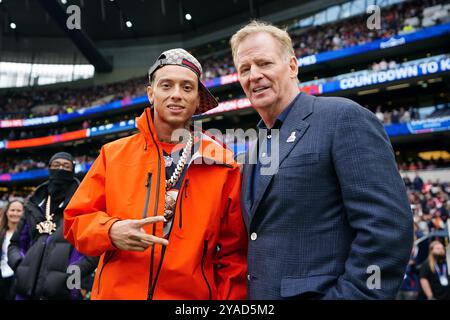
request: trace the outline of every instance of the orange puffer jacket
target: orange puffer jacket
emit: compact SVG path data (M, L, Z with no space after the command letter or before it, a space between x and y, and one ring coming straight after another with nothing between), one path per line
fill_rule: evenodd
M156 137L151 116L151 110L147 108L137 120L139 133L104 145L99 156L83 180L64 213L64 237L83 254L100 257L92 290L92 299L246 299L247 238L242 218L239 198L241 177L239 167L233 160L232 152L203 133L197 151L192 158L181 185L167 247L155 245L141 253L116 249L112 244L109 235L109 229L115 221L126 219L140 219L150 216L163 215L165 191L165 173L162 149ZM162 237L163 223L143 227L147 233Z

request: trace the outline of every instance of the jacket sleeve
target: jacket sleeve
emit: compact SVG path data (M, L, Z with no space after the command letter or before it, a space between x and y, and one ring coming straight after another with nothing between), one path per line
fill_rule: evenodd
M109 237L109 230L113 223L120 219L109 216L106 211L105 194L105 151L103 147L98 158L95 161L75 193L64 212L64 236L80 253L90 256L99 256L106 251L115 249Z
M397 169L392 147L382 124L371 112L352 102L348 102L337 106L339 114L333 140L332 155L336 172L339 182L347 220L354 233L354 238L351 244L344 272L337 280L337 284L326 293L324 299L394 299L402 282L413 244L413 218L403 181Z
M238 165L231 170L225 187L224 198L226 202L222 218L217 251L214 259L214 263L216 272L215 276L217 285L218 300L241 300L246 299L247 291L247 282L246 278L247 266L247 236L241 211L240 200L241 177Z
M29 224L28 226L26 218L26 214L27 213L23 214L19 223L12 237L11 236L10 244L8 248L8 265L12 268L10 269L16 270L16 269L22 260L31 245L31 241L29 229Z

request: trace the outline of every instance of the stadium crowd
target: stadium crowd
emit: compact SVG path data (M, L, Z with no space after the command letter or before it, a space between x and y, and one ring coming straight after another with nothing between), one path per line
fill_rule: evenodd
M395 108L388 110L383 110L384 108L380 105L377 106L373 112L374 112L376 116L382 123L386 125L404 123L414 120L420 120L436 118L446 117L450 115L450 104L434 106L434 110L425 116L420 116L420 108L414 107L404 108L406 107Z
M448 238L448 227L447 222L450 212L450 183L446 182L444 183L437 181L424 181L417 173L414 179L404 178L411 209L414 216L415 244L405 274L404 280L397 297L398 299L407 300L423 300L427 299L432 300L446 300L450 299L450 288L444 283L440 283L437 279L438 272L430 269L433 264L435 268L439 265L445 265L445 250L442 245ZM444 258L439 261L435 261L434 248L437 244L441 249L441 255L444 254ZM427 286L431 287L432 294L426 290Z
M24 159L18 162L12 158L6 157L0 163L0 174L12 174L30 171L31 170L46 169L48 166L46 159L46 157L39 156L32 159L30 158ZM91 155L86 155L75 156L75 162L82 165L92 163L95 159L97 155L93 155L93 151Z
M123 81L101 85L92 86L78 89L72 88L44 89L34 88L30 90L19 91L15 90L6 92L0 96L0 113L2 119L30 118L53 115L64 114L69 114L77 110L107 103L114 100L118 100L140 96L145 92L146 78L139 77Z
M388 38L399 34L403 34L414 31L423 27L448 22L450 19L447 9L444 14L442 9L440 13L435 19L429 19L424 16L424 10L442 3L442 1L432 0L417 0L399 3L382 10L384 19L381 19L381 28L372 30L367 28L367 15L361 15L331 23L308 28L304 28L290 31L292 38L295 53L298 58L316 54L321 52L337 50L357 45L364 44L382 38ZM218 55L212 56L202 61L206 67L205 78L210 79L220 76L232 73L236 71L232 62L231 52L226 51ZM317 41L317 39L322 39L322 41Z
M0 140L5 139L10 141L15 140L19 140L35 138L56 135L74 131L116 123L123 121L127 121L131 119L135 119L140 113L136 111L130 111L125 114L121 114L116 116L109 116L108 118L88 119L68 125L54 127L40 128L31 128L27 129L23 128L15 129L6 129L0 131Z
M439 10L434 10L436 18L425 17L424 13L427 8L438 8L435 6L442 4L443 0L414 0L395 4L383 10L382 25L380 29L371 30L366 27L366 15L360 15L335 22L291 31L292 38L296 56L301 57L326 51L335 50L366 43L374 40L412 31L434 24L449 22L449 5L444 6ZM120 82L77 89L38 89L10 92L0 95L0 114L2 119L30 118L49 115L71 113L79 109L101 104L116 100L134 97L145 93L146 77L142 76ZM229 50L211 48L212 53L199 58L204 68L204 80L211 79L236 72ZM372 65L372 69L380 70L394 66L395 62L383 60Z

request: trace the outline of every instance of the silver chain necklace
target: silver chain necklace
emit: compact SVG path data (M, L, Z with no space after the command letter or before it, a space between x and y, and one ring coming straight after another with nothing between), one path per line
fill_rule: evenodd
M182 154L172 175L169 179L166 179L165 205L164 210L164 216L167 222L173 217L176 203L176 200L178 193L176 192L169 191L178 181L180 178L186 164L189 156L191 152L193 141L193 134L191 133L188 141L186 145L183 149Z
M177 183L180 178L187 161L189 155L190 155L192 147L193 141L193 134L191 133L188 141L186 145L183 149L183 150L182 154L172 175L169 179L166 179L166 190L170 189L171 188Z

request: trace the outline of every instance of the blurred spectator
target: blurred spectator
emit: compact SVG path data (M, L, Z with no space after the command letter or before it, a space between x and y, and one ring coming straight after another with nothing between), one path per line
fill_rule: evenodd
M418 251L418 247L414 246L412 250L411 257L408 263L406 270L404 279L399 291L396 299L401 300L416 300L418 296L420 288L419 278L418 273L416 267L416 259ZM416 239L416 235L414 238Z
M386 124L391 124L391 113L390 113L387 111L385 111L384 114L384 118L383 123Z
M379 67L380 71L383 71L388 69L388 64L386 60L385 59L381 59L383 60L379 63Z
M400 119L399 119L401 123L409 122L411 119L411 118L409 110L405 110L404 106L403 108L402 106L400 109Z
M413 183L414 189L416 191L421 191L423 187L424 184L423 181L420 176L416 173Z
M438 241L434 241L430 243L428 259L422 264L420 271L420 281L422 290L428 300L450 300L450 288L449 281L450 279L447 270L447 265L445 257L445 249L442 243Z
M90 125L88 120L85 120L82 125L83 130L84 129L88 129Z
M393 60L391 60L388 65L389 70L390 69L393 69L397 67L397 63Z
M400 121L400 116L398 110L394 109L392 112L391 117L391 123L394 124L398 124Z
M83 298L80 288L69 288L66 283L68 277L67 268L72 265L78 266L82 277L90 276L98 264L98 257L90 257L84 256L75 250L63 237L63 212L79 185L79 181L74 176L74 158L69 154L62 151L53 155L49 162L49 180L37 187L27 204L24 215L11 239L11 243L8 249L8 264L15 272L16 282L16 299L21 300L67 299L76 300Z
M11 238L24 212L24 205L22 201L18 200L13 200L8 202L0 217L0 248L1 252L0 265L0 300L9 300L13 299L15 295L13 286L14 272L8 265L8 257L7 253Z
M384 116L381 110L381 106L377 106L376 113L375 112L376 117L381 121L379 122L383 122L384 120Z

